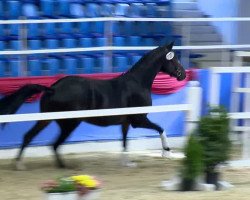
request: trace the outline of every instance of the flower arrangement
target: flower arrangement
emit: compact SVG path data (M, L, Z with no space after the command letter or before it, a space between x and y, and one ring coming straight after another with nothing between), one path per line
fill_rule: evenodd
M90 196L92 192L101 188L101 184L99 180L96 179L96 177L87 175L77 175L73 176L65 177L53 180L48 180L44 182L43 183L41 187L42 190L48 194L60 194L58 193L65 195L73 192L76 199L80 199L77 197L81 197Z
M87 175L78 175L74 176L69 177L75 182L77 189L79 195L82 196L86 194L91 190L93 190L100 189L101 185L100 181L98 181L95 177Z

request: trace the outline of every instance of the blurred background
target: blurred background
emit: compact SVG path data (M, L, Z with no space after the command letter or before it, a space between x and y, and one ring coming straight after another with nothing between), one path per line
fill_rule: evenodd
M148 51L158 46L174 41L174 50L188 73L194 72L195 76L185 82L173 92L161 94L152 93L153 105L169 105L177 107L182 104L188 104L193 116L192 120L187 121L187 112L179 111L149 114L149 118L156 122L166 130L170 145L176 148L182 148L186 137L190 132L190 123L193 129L201 117L207 113L208 105L221 105L225 107L231 117L230 132L230 139L237 144L233 148L232 156L242 163L247 159L249 166L250 154L249 144L250 110L250 70L249 66L250 48L250 18L240 18L249 16L250 1L244 0L0 0L0 97L11 93L27 83L49 86L62 77L68 75L83 75L90 74L89 76L110 78L128 70ZM67 173L74 173L81 170L93 174L97 174L105 180L107 185L104 191L107 199L151 199L159 194L159 199L170 197L181 199L186 198L186 194L168 193L159 190L158 185L163 176L170 179L180 162L148 157L137 158L141 167L129 170L119 167L117 154L105 154L106 158L102 159L104 155L100 154L89 155L89 159L83 158L79 163L79 156L67 158L78 166ZM37 188L38 184L47 176L59 176L65 175L65 171L51 170L53 166L46 160L31 160L29 164L32 170L26 173L5 173L10 170L9 161L1 160L0 175L4 181L0 181L0 192L3 199L17 199L41 199ZM121 146L120 126L101 127L83 123L73 133L67 142L65 153L84 153L96 151L117 151ZM30 122L10 123L0 130L0 159L8 159L16 156L16 151L20 146L26 133L36 122ZM226 170L224 176L238 186L231 192L196 195L195 193L189 194L191 199L227 199L228 194L237 199L242 195L249 196L249 170ZM46 148L57 136L59 130L57 125L53 122L36 137L26 155L28 157L38 157L51 155L51 151ZM132 141L131 150L159 150L161 146L158 133L148 130L132 129L128 138ZM16 113L40 113L39 100L24 103ZM171 88L179 84L169 84L169 77L158 79L160 88ZM53 22L41 22L41 20L54 20ZM26 20L40 20L30 23ZM124 180L132 180L128 184Z
M210 69L216 67L242 66L248 64L249 55L236 55L238 50L250 50L248 34L250 34L249 22L247 18L235 20L239 17L247 17L250 2L243 0L153 0L49 0L1 0L0 5L0 90L1 95L9 94L26 83L36 83L49 86L61 77L60 75L87 74L95 75L102 74L107 77L107 73L120 73L125 72L129 69L148 51L158 46L175 41L175 51L179 57L182 64L187 70L198 68L196 78L203 91L201 105L197 107L205 115L208 104L220 104L232 111L247 111L248 90L237 87L248 87L247 77L244 73L238 76L236 83L233 73L222 73L219 82ZM169 131L171 136L180 136L185 135L185 125L182 121L185 115L179 111L174 118L171 112L171 121L167 122L163 120L164 125ZM186 93L187 87L171 95L152 95L155 104L171 104L187 102L188 97ZM2 135L2 146L16 145L22 141L19 133L11 135L6 134L10 131L7 126ZM18 112L39 112L39 101L26 105ZM102 135L102 139L119 138L114 130L110 133L113 137ZM39 140L38 144L45 144L48 140L48 133ZM25 131L29 127L23 122L20 128L12 128ZM85 140L79 133L74 141ZM39 23L43 20L54 20L53 22ZM89 140L95 140L90 132ZM235 91L239 96L234 100ZM80 20L77 22L70 22L73 20ZM29 20L37 20L30 23ZM219 96L216 88L219 88ZM61 20L59 24L56 20Z
M176 46L243 44L247 43L250 30L247 26L249 22L209 22L195 21L189 22L185 21L181 22L115 21L91 21L91 18L102 17L156 18L189 18L224 17L239 17L248 16L247 9L249 2L242 0L213 0L209 1L203 0L157 0L153 1L147 0L138 1L134 0L125 1L121 0L8 0L0 0L0 20L31 19L66 19L87 18L88 22L51 23L11 24L0 24L0 51L13 50L31 50L100 47L106 46L121 47L129 46L136 47L152 47L165 44L174 40ZM132 50L110 51L86 51L80 52L57 53L18 55L0 55L0 77L33 76L38 76L62 74L101 73L106 72L123 72L129 69L145 52ZM228 66L232 60L232 56L235 49L231 48L210 50L205 47L197 50L191 49L178 50L178 55L186 68L193 67L206 68L212 66Z

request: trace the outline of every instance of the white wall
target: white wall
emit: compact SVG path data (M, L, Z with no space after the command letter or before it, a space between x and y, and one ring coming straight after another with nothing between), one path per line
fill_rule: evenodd
M197 0L197 3L200 10L209 15L212 17L237 17L239 8L240 0L202 0ZM217 28L218 31L222 36L223 41L227 44L237 44L238 42L238 23L236 22L213 22L213 23ZM246 0L241 0L242 1L248 2L250 5L250 1Z
M239 22L238 29L239 34L238 36L238 40L239 44L250 44L250 22ZM239 17L250 17L250 1L248 0L239 0Z

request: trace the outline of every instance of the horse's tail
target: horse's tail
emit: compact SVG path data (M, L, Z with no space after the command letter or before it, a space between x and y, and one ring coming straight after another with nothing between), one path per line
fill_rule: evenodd
M0 115L9 114L14 114L18 109L25 101L28 98L35 94L37 94L43 92L43 91L52 93L53 91L53 89L48 87L36 84L29 84L22 87L15 92L0 99Z

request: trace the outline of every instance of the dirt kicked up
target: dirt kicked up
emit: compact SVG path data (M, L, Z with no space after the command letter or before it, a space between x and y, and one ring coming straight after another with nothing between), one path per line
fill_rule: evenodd
M88 174L98 176L103 182L103 189L101 195L101 200L184 200L228 200L236 199L239 200L248 200L250 197L250 169L223 169L223 175L222 179L231 183L235 186L232 190L211 192L173 192L163 191L159 186L162 181L170 179L177 173L180 166L180 161L167 160L163 158L133 155L132 159L137 162L138 166L134 168L121 167L118 154L104 153L94 153L86 155L70 155L64 156L69 169L56 169L52 157L42 158L25 159L25 163L28 169L27 171L14 171L10 160L0 160L0 200L43 200L43 194L40 188L41 183L47 179L77 174Z

